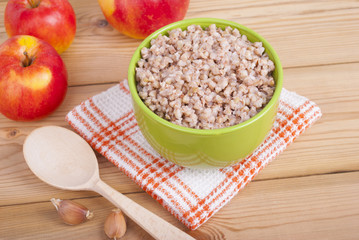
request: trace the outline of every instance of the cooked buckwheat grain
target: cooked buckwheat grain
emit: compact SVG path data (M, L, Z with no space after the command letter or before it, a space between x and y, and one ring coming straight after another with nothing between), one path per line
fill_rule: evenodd
M213 24L204 29L196 25L188 26L187 30L175 29L170 31L168 36L159 35L156 39L151 39L151 48L143 48L136 72L137 89L140 97L153 112L165 119L176 124L187 127L201 129L214 129L228 127L245 121L257 114L270 100L274 92L275 84L272 74L275 67L273 62L269 59L261 42L250 42L245 35L241 35L238 30L227 27L224 31Z

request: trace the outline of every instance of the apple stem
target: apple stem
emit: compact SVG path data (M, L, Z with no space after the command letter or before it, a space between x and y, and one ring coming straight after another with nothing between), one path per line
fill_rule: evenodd
M32 8L37 8L39 6L40 2L40 0L27 0L31 7Z
M30 57L29 56L27 52L25 50L23 53L25 56L25 58L23 62L22 61L23 67L27 67L31 65L34 59Z

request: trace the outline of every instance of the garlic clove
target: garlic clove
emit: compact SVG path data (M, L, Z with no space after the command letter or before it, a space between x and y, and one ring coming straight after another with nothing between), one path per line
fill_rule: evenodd
M108 216L105 222L104 226L104 230L107 236L112 239L115 240L120 238L125 235L126 229L126 223L125 218L120 209L114 209Z
M84 206L70 200L64 200L52 198L51 201L55 207L58 213L58 214L66 224L72 225L76 225L86 221L87 220L91 219L93 217L93 213L90 211Z

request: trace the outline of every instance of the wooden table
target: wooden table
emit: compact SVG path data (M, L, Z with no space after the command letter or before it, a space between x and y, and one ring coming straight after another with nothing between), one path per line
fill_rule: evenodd
M236 21L253 29L265 37L276 48L284 67L284 87L306 96L317 103L322 109L323 117L273 162L251 183L206 223L191 234L199 239L359 239L359 27L359 1L289 1L192 0L186 18L203 17L215 17ZM126 78L129 61L133 52L140 42L120 34L107 24L96 1L71 0L77 19L77 34L72 46L62 55L69 73L69 88L65 101L58 110L44 120L25 123L11 121L0 115L0 239L106 239L103 229L104 220L113 207L107 200L92 192L76 192L60 190L45 184L35 177L26 166L22 153L22 144L28 133L39 126L50 125L69 126L64 119L66 113L83 100L108 88ZM103 180L135 201L182 229L187 229L160 205L102 156L98 156L100 171ZM49 199L53 197L75 200L87 206L95 212L95 219L77 226L67 226L60 221ZM128 229L124 239L151 239L149 235L132 222L128 220ZM0 43L8 39L4 28L3 17L6 1L0 0Z

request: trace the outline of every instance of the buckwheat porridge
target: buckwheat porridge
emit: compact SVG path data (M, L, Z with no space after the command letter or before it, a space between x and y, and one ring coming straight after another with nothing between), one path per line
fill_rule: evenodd
M273 62L269 58L261 42L252 43L236 29L227 26L224 31L213 24L204 29L196 25L189 26L187 30L175 29L170 31L168 36L159 35L156 39L151 40L151 48L142 48L141 53L142 58L138 62L136 73L137 88L139 95L146 105L156 114L169 121L182 126L199 129L214 129L228 127L245 121L257 114L270 100L274 92L275 84L272 74L275 67Z

